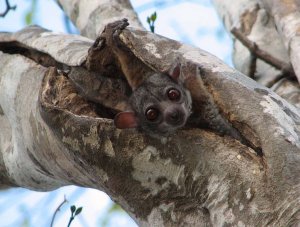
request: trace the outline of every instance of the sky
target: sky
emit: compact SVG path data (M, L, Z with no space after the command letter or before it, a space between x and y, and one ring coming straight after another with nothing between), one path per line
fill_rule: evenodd
M112 203L108 196L104 193L93 189L86 189L73 186L67 186L51 192L35 192L24 189L13 189L0 192L0 227L30 226L49 226L53 213L58 206L63 200L65 194L69 203L63 205L55 220L55 226L66 226L70 215L69 207L74 204L78 207L83 205L83 211L75 220L71 227L88 226L104 226L103 222L108 221L107 226L132 227L137 225L125 214L120 212L114 213L109 213L108 211ZM156 11L158 16L155 25L155 32L161 35L186 43L199 47L215 55L232 66L231 57L232 46L230 38L224 30L220 20L211 4L209 0L192 0L188 1L176 0L131 0L132 4L138 13L140 19L147 29L146 17ZM66 32L63 13L54 0L37 0L36 13L33 17L33 22L45 28L58 32ZM25 17L31 6L32 0L10 0L11 5L17 4L17 9L8 13L5 18L0 18L0 31L14 32L21 29L26 26ZM4 11L4 0L0 0L0 12Z

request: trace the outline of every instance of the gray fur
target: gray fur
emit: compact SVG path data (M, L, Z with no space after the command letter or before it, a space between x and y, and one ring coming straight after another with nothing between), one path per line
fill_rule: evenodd
M136 116L138 121L138 129L143 132L144 132L153 137L167 136L171 134L176 130L184 126L187 120L191 113L192 103L191 97L189 91L183 87L183 85L176 81L168 75L164 74L157 73L151 76L138 87L133 93L129 100L130 105ZM160 115L158 121L152 122L146 119L145 115L146 109L152 106L154 106L160 110ZM170 88L174 88L180 91L181 95L180 100L176 101L171 101L168 97L166 93ZM182 119L177 124L170 124L167 119L169 115L176 110Z

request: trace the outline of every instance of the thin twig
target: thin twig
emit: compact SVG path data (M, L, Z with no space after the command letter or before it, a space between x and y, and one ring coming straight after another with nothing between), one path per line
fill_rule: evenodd
M15 10L17 6L16 5L12 6L10 4L9 0L5 0L6 4L6 8L4 12L2 13L0 13L0 17L5 17L7 13L11 10Z
M270 54L260 49L256 44L256 43L248 39L241 31L236 28L232 28L231 32L243 45L247 47L252 54L258 56L256 57L267 63L271 65L277 69L280 70L285 74L295 75L294 71L291 65L292 64L288 64L274 57Z
M61 203L56 209L53 215L51 222L50 227L53 227L54 222L55 218L56 215L62 206L63 204L67 202L66 197L64 194L64 199Z
M249 68L248 75L250 78L255 79L256 66L257 60L257 56L251 53L250 60L250 64Z

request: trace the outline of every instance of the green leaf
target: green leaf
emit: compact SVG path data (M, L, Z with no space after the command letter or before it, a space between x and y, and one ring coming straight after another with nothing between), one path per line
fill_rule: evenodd
M70 208L72 214L75 212L76 208L75 204L74 206L73 204Z
M154 33L155 27L155 25L154 24L157 18L157 13L156 12L152 13L148 18L147 16L147 22L149 25L150 31Z
M31 0L31 6L28 12L26 13L25 18L25 23L28 25L32 24L34 19L34 16L36 12L37 4L37 0Z
M151 16L151 20L154 22L156 20L157 16L156 12L154 12Z
M83 208L81 207L77 208L77 209L75 213L75 216L81 213L81 212Z
M25 21L27 25L30 25L32 22L32 14L33 16L32 12L28 12L25 16Z

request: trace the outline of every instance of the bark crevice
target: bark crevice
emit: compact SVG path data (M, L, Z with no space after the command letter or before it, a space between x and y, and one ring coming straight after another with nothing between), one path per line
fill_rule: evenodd
M210 97L211 103L208 105L214 105L223 120L224 124L227 129L225 134L238 141L242 144L246 146L251 150L255 153L260 157L263 163L263 151L261 146L261 142L259 141L259 137L251 127L246 123L233 120L231 114L225 106L225 109L218 99L218 94L215 94L213 89L211 87L210 83L211 83L209 74L213 73L209 70L205 70L199 67L200 73L201 79L202 79L205 91ZM220 134L220 132L213 130L218 134Z

